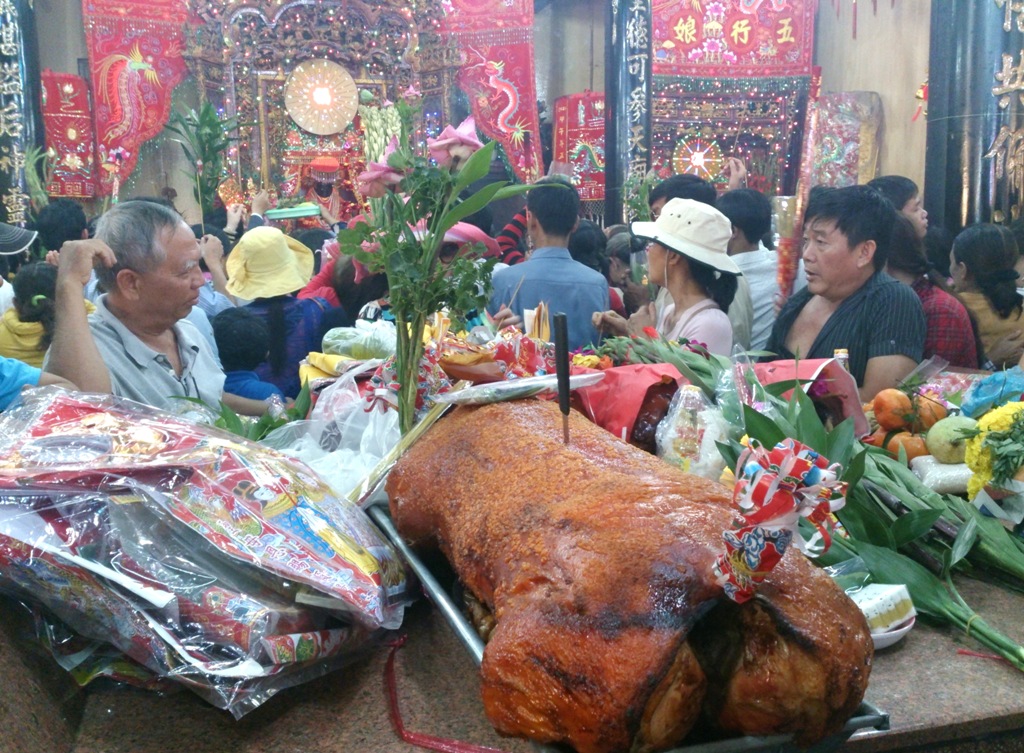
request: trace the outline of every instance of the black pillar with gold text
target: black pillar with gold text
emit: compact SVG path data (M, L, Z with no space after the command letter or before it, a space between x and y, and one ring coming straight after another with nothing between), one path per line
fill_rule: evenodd
M606 17L606 77L605 82L606 116L605 150L606 154L605 181L605 225L623 222L624 189L626 180L632 175L641 180L650 166L651 70L651 0L610 0Z
M931 224L944 226L954 232L975 222L1008 222L1020 216L1024 192L1024 7L1011 0L934 0L931 9L931 27L926 164L924 197Z
M42 146L44 136L41 111L38 48L31 0L0 0L0 220L13 224L22 224L28 220L29 199L25 174L27 149L34 145Z

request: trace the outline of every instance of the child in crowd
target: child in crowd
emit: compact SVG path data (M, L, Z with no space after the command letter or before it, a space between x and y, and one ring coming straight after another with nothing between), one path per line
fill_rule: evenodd
M5 311L0 319L0 355L20 360L39 369L53 336L55 323L55 295L57 268L44 262L36 262L20 267L13 284L14 295L13 306Z
M284 396L280 389L272 383L261 380L254 369L266 361L269 353L269 330L264 320L244 307L225 309L211 320L225 376L224 391L255 400L265 400L275 395L283 400Z

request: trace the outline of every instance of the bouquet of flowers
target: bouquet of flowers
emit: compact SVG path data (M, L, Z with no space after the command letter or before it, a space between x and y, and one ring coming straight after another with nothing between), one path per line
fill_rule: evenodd
M524 192L529 186L510 186L498 181L469 194L469 187L486 176L496 144L481 144L472 116L455 128L449 125L437 136L418 144L415 129L418 93L410 91L394 105L400 118L400 135L392 137L379 162L370 162L357 179L357 188L370 205L365 219L339 234L339 248L366 266L371 273L385 272L389 283L391 312L397 324L396 374L398 383L398 405L402 434L413 428L419 366L424 349L424 328L433 313L445 309L457 315L483 308L488 298L493 261L479 259L483 247L464 249L448 264L438 258L446 231L461 220L481 210L492 201Z

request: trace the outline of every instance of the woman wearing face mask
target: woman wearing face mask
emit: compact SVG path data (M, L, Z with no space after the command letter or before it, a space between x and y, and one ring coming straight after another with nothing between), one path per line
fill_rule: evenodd
M653 327L665 339L697 341L714 354L730 355L732 347L732 328L726 313L737 291L740 270L726 252L732 232L731 223L722 213L706 204L687 199L673 199L665 204L656 222L633 222L630 228L636 237L648 240L648 277L650 281L667 289L672 300L657 316L653 304L643 307L627 320L611 311L594 314L594 325L606 332L622 335L642 334L644 328Z
M1024 328L1024 300L1017 291L1018 274L1014 266L1019 258L1015 239L1009 229L1001 225L981 223L966 228L956 237L950 257L950 272L955 290L976 321L979 335L986 352L996 368L1013 365L1020 356L1020 351L1007 353L999 347L1002 340L1016 337Z

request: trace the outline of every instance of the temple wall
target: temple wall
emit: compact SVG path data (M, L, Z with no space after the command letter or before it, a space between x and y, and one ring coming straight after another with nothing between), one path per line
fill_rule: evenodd
M931 0L879 0L877 14L872 14L872 4L863 0L858 3L857 38L852 37L851 0L842 0L838 19L830 0L821 0L817 17L815 62L822 67L822 88L824 92L870 90L878 92L883 103L884 121L880 149L880 174L897 174L912 178L920 187L924 180L926 137L926 123L923 115L916 121L911 120L918 104L914 94L927 76L930 11Z

